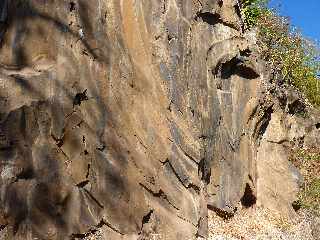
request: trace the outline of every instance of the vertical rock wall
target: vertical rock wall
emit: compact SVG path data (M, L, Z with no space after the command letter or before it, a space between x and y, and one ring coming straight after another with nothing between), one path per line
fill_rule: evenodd
M231 0L75 0L71 1L53 0L15 0L1 3L0 96L0 209L1 239L70 239L83 238L95 232L96 228L104 228L105 236L101 239L147 239L156 235L167 240L206 237L207 215L208 208L226 217L232 215L241 201L246 208L256 204L257 188L259 171L256 159L265 160L262 150L257 153L257 148L271 118L271 107L261 102L265 77L262 64L257 56L253 37L244 33L238 2ZM262 195L261 204L265 202Z

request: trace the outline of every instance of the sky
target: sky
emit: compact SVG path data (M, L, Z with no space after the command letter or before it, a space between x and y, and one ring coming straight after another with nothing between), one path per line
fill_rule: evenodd
M275 7L280 10L281 15L290 17L292 24L300 29L304 36L311 38L315 40L320 41L320 0L271 0L270 5L271 7Z

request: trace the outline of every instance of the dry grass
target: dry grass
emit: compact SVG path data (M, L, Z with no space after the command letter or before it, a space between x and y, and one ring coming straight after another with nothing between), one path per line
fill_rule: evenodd
M232 218L228 220L223 220L212 212L210 213L209 220L209 240L274 240L313 240L310 219L306 213L301 212L294 223L290 222L279 215L270 211L263 209L246 209L240 211Z
M309 209L313 211L320 216L320 148L313 149L293 149L290 157L290 161L299 169L304 178L305 183L299 194L299 198L297 203L303 208Z

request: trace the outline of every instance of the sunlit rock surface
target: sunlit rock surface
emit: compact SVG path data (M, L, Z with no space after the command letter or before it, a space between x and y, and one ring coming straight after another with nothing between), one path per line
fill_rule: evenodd
M239 204L248 209L256 204L275 209L287 215L295 215L291 205L298 189L298 179L292 172L285 153L285 143L310 131L316 136L315 120L311 120L305 130L290 130L284 120L288 115L273 96L268 95L268 73L257 52L254 35L245 33L237 1L187 0L76 0L72 1L52 0L3 0L0 4L0 187L0 239L74 239L88 237L100 228L104 229L102 239L150 239L154 237L168 240L206 238L208 209L215 211L223 217L232 217ZM292 126L301 126L292 118Z

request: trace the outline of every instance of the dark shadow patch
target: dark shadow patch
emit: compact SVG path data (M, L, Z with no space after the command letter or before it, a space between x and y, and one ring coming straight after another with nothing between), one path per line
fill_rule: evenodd
M201 20L206 23L213 26L214 25L218 23L221 23L221 20L219 15L218 14L214 14L209 12L198 12L195 18L196 22L197 21Z
M4 23L5 22L6 22L8 15L8 2L10 1L6 0L2 0L0 3L0 22Z
M315 125L316 129L320 129L320 123L318 123Z
M272 117L273 110L272 106L268 108L264 111L264 114L260 121L257 125L258 126L257 133L257 138L262 138L262 137L266 131L270 121L271 121L271 115Z
M305 116L306 112L306 107L304 103L299 100L295 100L295 101L289 104L288 105L288 113L292 115Z
M248 177L251 182L254 183L252 176L249 174Z
M231 60L221 64L220 68L220 74L222 79L227 79L229 78L233 75L237 75L240 77L247 79L255 79L259 77L259 74L253 69L245 64L245 60L243 56L239 56L241 57L235 57L231 59ZM219 74L219 70L218 69L215 73L216 75Z
M7 223L6 225L0 225L0 232L6 228L7 227Z
M90 56L88 52L84 49L82 51L82 55L86 56Z
M203 159L201 159L198 165L198 173L200 177L201 175L201 180L207 183L208 184L210 183L211 173L211 169L208 162L204 157Z
M84 239L91 236L91 235L95 234L98 230L99 229L103 227L103 226L107 226L108 227L115 232L119 233L121 235L125 235L122 233L114 227L108 222L106 220L102 219L97 225L92 228L87 231L89 232L81 233L73 233L70 237L71 240L80 239Z
M86 186L89 182L89 180L84 180L86 181L83 181L79 183L76 185L77 187L82 188Z
M62 198L59 191L59 185L55 184L51 184L40 182L36 185L33 197L33 202L34 206L32 210L33 212L39 211L44 219L49 219L54 221L57 227L64 229L66 225L66 223L62 215L62 211L65 209L67 204L69 200L69 196ZM30 216L32 222L39 221L41 220L35 215Z
M153 224L152 224L151 219L152 215L154 211L154 210L151 209L147 214L143 216L142 222L141 229L139 233L139 235L142 235L138 238L141 239L146 239L144 235L145 235L144 232L144 228L148 229L149 230L151 226L149 225L155 225ZM145 224L147 224L150 226L145 227ZM152 229L155 230L153 226Z
M70 236L70 237L72 240L79 239L83 239L90 235L91 234L97 233L95 232L98 230L94 230L90 231L90 233L83 233L85 234L75 233Z
M247 182L245 189L244 194L240 200L243 207L248 208L249 208L256 204L256 201L257 199L252 190L249 184Z
M79 188L83 190L84 190L85 193L96 203L99 207L103 209L104 207L104 206L91 192L82 187L81 186L80 184ZM89 181L88 182L84 181L85 182L81 182L83 183L81 184L85 186Z
M296 200L298 201L294 201L292 204L293 209L297 212L297 211L301 209L302 206L301 205L300 201Z
M151 218L151 216L153 212L153 210L150 210L144 217L143 215L142 224L143 225L149 222Z
M70 236L70 239L74 240L75 239L84 239L90 236L91 235L95 234L98 230L100 228L104 226L105 225L106 225L102 219L94 229L90 229L88 232L84 233L75 233Z
M24 50L23 45L23 40L29 32L28 28L25 23L29 19L39 19L53 24L56 29L63 33L67 33L75 38L79 38L78 32L72 30L69 25L64 23L45 13L41 13L35 8L32 5L29 1L9 1L8 0L9 4L6 23L6 29L11 27L15 24L18 25L15 38L15 45L13 49L12 48L14 58L17 62L14 63L14 65L21 68L25 66L26 62ZM80 40L84 46L88 53L92 58L94 60L108 64L109 59L106 53L109 51L109 47L104 44L103 49L97 48L92 48L89 43L87 39L81 38ZM82 2L78 2L79 6L76 5L75 4L75 8L79 7L79 11L81 22L81 26L86 29L87 34L92 37L93 28L88 21L89 18L87 13L90 11L89 7ZM74 6L70 2L70 5L67 5L69 9L67 10L73 10ZM2 28L0 25L0 34L2 34ZM103 39L107 39L107 36L103 36Z
M87 89L83 90L85 91L76 94L73 101L73 107L77 105L79 105L80 106L83 101L85 101L89 100L89 99L87 95Z
M209 25L213 26L219 23L225 26L232 28L236 30L239 30L237 26L231 23L224 21L223 20L220 15L216 13L206 12L201 12L201 11L197 13L194 19L199 22L200 20L208 24Z
M26 231L24 227L26 222L32 227L35 232L43 230L42 226L44 218L48 220L58 227L61 237L65 228L65 224L63 216L68 204L61 203L60 194L61 190L59 180L60 170L54 165L57 159L46 158L44 157L43 162L49 167L43 167L49 174L49 186L44 186L47 178L46 174L39 175L39 179L35 179L35 189L29 189L29 182L23 181L18 181L6 189L4 202L8 202L8 217L10 220L9 230L19 234ZM12 64L13 69L18 70L22 65L26 65L25 52L24 53L25 35L32 34L22 23L32 20L40 20L45 23L52 23L54 28L64 32L68 32L74 39L78 36L77 32L73 31L65 24L59 20L49 16L30 7L28 1L22 0L13 1L1 0L0 5L6 2L10 2L10 12L8 15L7 27L17 26L18 30L20 29L19 25L22 24L22 35L16 36L16 45L12 47L11 52L16 51L14 54L17 61ZM23 116L21 125L15 123L8 118L10 132L22 132L15 135L13 134L8 134L9 138L0 139L0 158L4 158L5 160L13 158L17 149L24 148L21 150L17 150L19 159L24 160L33 159L29 157L29 151L25 150L30 144L30 140L28 127L32 130L33 134L37 135L33 126L29 124ZM45 98L40 90L35 89L28 78L26 79L18 75L12 75L9 79L20 86L25 94L30 92L39 99ZM34 176L38 177L39 172L32 168L23 171L16 178L26 180ZM59 101L59 99L54 99L51 106L47 108L54 109L62 109L64 103ZM58 132L54 132L58 138L53 138L58 147L63 146L63 140L58 137L62 136ZM94 56L92 52L96 50L91 48L85 39L81 39L89 54ZM66 92L70 100L74 97L64 86L60 86L62 90ZM32 190L30 203L25 198L25 193ZM99 106L104 115L107 107L101 102ZM0 20L0 42L2 33L2 24ZM67 0L64 11L68 12L68 2ZM40 5L45 1L39 1L39 3L34 3L35 6ZM55 152L55 145L52 146L48 145L45 149L53 147ZM21 141L20 134L25 138ZM11 129L16 127L17 131ZM50 5L52 1L47 1ZM57 118L55 113L53 118ZM49 80L56 81L54 78ZM37 104L38 101L31 104ZM45 237L39 237L40 240ZM56 15L53 10L52 14ZM104 55L100 56L105 59ZM38 112L35 117L39 116ZM12 142L8 141L13 138ZM63 112L59 110L59 114ZM21 188L22 193L19 192ZM100 121L104 122L104 119Z
M19 67L27 66L27 58L25 54L25 52L22 46L20 44L16 47L18 48L15 48L14 53L14 57L15 65Z
M14 235L18 232L20 225L27 219L28 213L28 207L21 193L17 189L17 185L13 184L9 187L11 188L6 193L6 199L8 207L10 217L11 217L13 221L12 224L12 230Z
M88 164L87 169L86 178L88 178L90 173L91 164Z
M13 37L12 51L13 61L14 61L13 65L18 68L21 68L27 66L27 57L25 53L25 50L23 46L25 38L29 33L29 28L26 23L25 18L28 16L32 16L33 14L29 1L11 1L1 0L4 2L8 2L7 11L8 9L6 23L8 29L11 28L12 23L15 23L16 27Z
M22 172L17 175L17 180L26 180L33 179L34 177L34 172L32 168L29 168L22 171Z
M141 183L138 184L150 194L154 197L159 198L164 200L175 209L179 211L180 209L177 207L172 203L171 202L168 198L166 194L164 193L162 189L158 189L160 190L157 192L155 192L150 189L143 184Z
M63 137L62 139L60 138L55 137L52 133L51 135L52 139L56 142L56 144L60 149L63 145L64 143Z
M10 75L13 79L15 83L23 88L23 90L27 91L28 92L35 92L35 91L31 85L29 84L28 80L23 77L22 77L18 75ZM37 92L36 93L37 95Z
M237 68L236 69L235 73L239 76L243 78L250 79L255 79L259 77L260 75L254 70L250 67L243 64L239 64Z
M0 21L0 48L2 47L3 39L4 39L7 28L7 24L5 23L1 23Z
M214 212L220 217L226 220L230 219L230 218L234 217L234 212L229 212L219 208L215 207L211 205L208 205L207 208L212 211Z
M104 145L100 146L102 147L97 147L96 149L101 152L103 152L105 150L106 146Z
M76 9L76 6L75 2L71 1L69 4L69 11L72 12Z
M192 189L198 194L200 194L200 187L192 183L190 183L189 185L188 183L187 189Z

